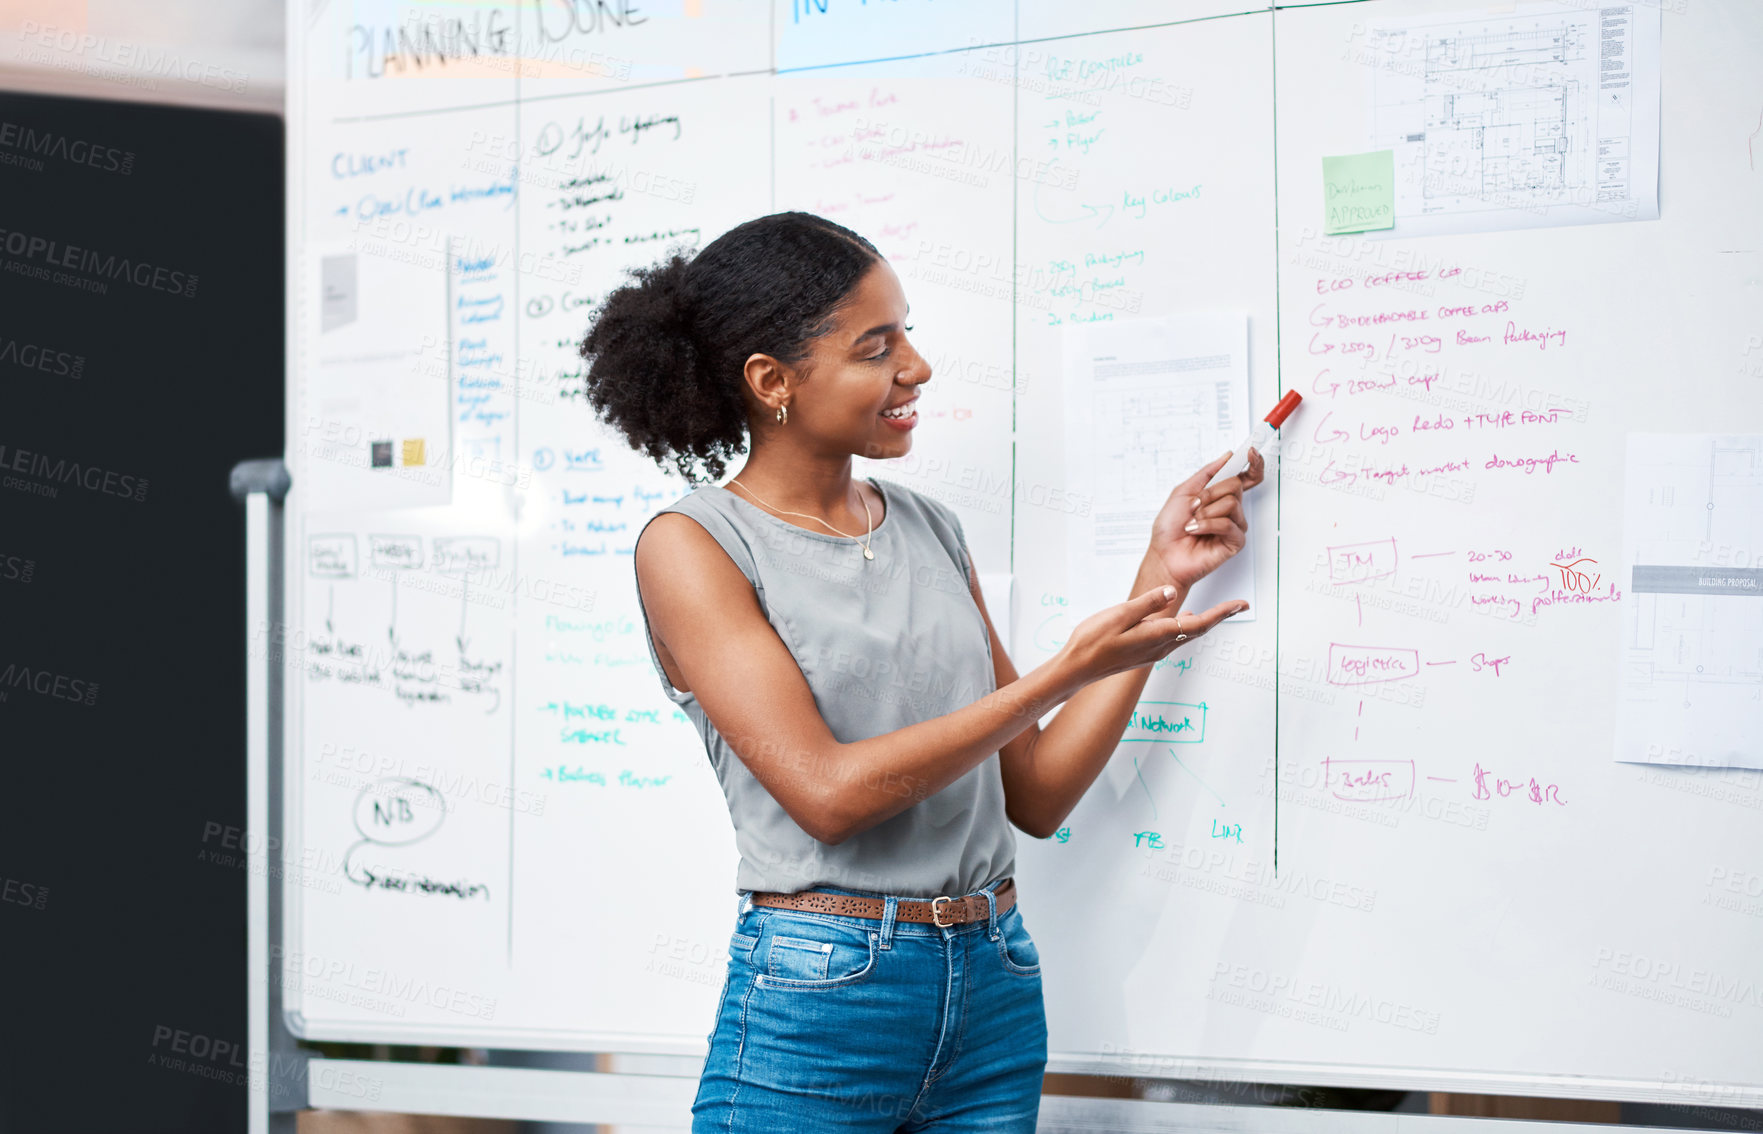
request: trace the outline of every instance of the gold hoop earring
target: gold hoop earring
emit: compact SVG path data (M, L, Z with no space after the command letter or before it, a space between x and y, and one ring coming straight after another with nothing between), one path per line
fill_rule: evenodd
M781 424L787 424L787 405L780 405L776 412L776 420Z

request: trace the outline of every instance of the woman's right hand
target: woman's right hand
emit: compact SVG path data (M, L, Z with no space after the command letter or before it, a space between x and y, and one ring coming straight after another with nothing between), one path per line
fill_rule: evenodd
M1058 654L1084 685L1112 674L1156 663L1179 647L1185 647L1227 618L1249 608L1245 600L1229 600L1198 614L1183 609L1178 615L1172 608L1178 593L1174 586L1155 587L1139 596L1101 611L1077 624Z

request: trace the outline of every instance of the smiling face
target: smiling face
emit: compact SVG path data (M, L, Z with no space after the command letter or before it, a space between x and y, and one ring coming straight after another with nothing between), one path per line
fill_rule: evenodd
M813 340L807 361L808 379L796 387L789 399L789 421L782 429L819 440L828 450L876 459L900 457L910 452L912 431L917 422L918 387L931 377L931 367L907 340L907 302L894 269L880 259L861 278L836 317L835 329Z

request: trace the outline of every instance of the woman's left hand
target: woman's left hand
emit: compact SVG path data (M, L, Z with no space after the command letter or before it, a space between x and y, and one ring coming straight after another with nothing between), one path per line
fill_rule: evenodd
M1265 464L1260 454L1251 448L1249 466L1241 473L1206 488L1206 483L1230 458L1229 452L1207 465L1175 488L1153 522L1150 552L1161 562L1174 583L1188 588L1227 561L1245 546L1247 527L1242 505L1242 492L1263 482Z

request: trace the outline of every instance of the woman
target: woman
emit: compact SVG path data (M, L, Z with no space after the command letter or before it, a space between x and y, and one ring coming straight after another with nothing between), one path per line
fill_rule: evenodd
M992 626L958 519L946 505L888 480L852 478L852 456L887 459L909 453L918 397L932 370L907 340L907 304L895 273L866 239L816 215L784 212L738 225L688 260L677 253L608 296L582 343L591 405L635 447L693 479L721 480L727 457L752 449L728 487L703 486L649 519L634 550L648 644L665 692L695 723L726 795L740 853L737 914L727 974L694 1107L694 1130L1033 1130L1047 1048L1037 953L1015 902L1013 826L1038 839L1054 834L1116 749L1153 663L1248 605L1228 601L1198 615L1180 609L1189 587L1244 546L1243 490L1261 481L1260 457L1242 477L1204 487L1223 457L1176 488L1157 517L1129 599L1078 624L1055 658L1019 678ZM1037 719L1063 701L1064 708L1044 731Z

